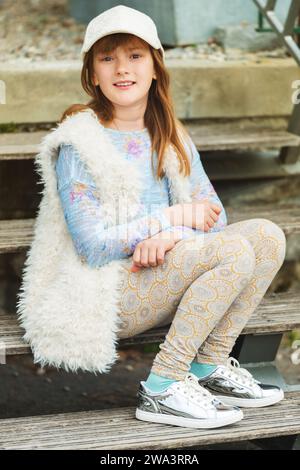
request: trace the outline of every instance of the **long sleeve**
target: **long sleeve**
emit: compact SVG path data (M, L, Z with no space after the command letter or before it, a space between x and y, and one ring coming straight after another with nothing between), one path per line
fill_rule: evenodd
M170 232L175 232L176 230L177 234L179 231L181 239L186 239L194 236L195 234L195 229L185 226L172 226L166 229Z
M167 230L170 226L169 220L164 214L162 208L151 211L151 215L144 215L128 223L106 228L103 223L102 210L99 192L91 176L88 172L75 149L70 145L62 145L59 154L56 165L57 186L66 222L78 255L92 267L99 267L115 259L125 258L133 254L135 247L140 241L148 238L163 230Z
M223 205L215 190L206 173L203 167L201 160L200 155L195 145L190 138L190 142L192 153L191 172L190 176L191 186L191 195L193 200L200 200L207 197L213 203L214 203L222 208L218 220L213 227L209 229L207 233L213 232L217 232L224 229L227 224L227 216ZM200 232L203 233L203 231L199 229L192 229L196 232ZM191 152L189 150L189 155Z

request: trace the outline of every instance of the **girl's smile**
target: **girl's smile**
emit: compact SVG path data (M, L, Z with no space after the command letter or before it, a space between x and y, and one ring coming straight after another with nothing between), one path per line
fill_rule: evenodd
M135 86L135 82L134 82L129 85L120 85L114 84L114 87L119 89L122 90L127 90L133 87L134 84Z

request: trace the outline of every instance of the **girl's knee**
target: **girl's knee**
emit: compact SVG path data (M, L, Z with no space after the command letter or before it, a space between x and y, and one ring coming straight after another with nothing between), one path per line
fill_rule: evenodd
M279 261L283 262L285 258L286 250L286 236L283 230L277 224L272 221L268 219L260 218L262 219L258 219L263 226L263 232L267 238L268 237L270 236L273 238L278 242L279 246L278 253Z
M258 218L254 220L261 222L259 223L263 225L264 232L265 230L266 235L271 235L271 234L276 237L280 241L284 243L286 241L286 237L284 231L276 223L269 219L263 218Z

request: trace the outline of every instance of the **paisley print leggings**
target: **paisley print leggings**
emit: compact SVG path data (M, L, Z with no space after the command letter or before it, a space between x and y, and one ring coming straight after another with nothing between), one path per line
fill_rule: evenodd
M254 218L227 225L221 232L202 233L180 241L169 251L165 253L164 264L153 267L145 267L134 273L130 271L131 262L126 269L127 273L121 288L121 326L118 333L118 338L127 338L157 326L170 325L169 330L153 362L151 372L176 380L182 380L189 370L192 360L201 363L224 364L230 353L238 336L261 301L268 288L284 261L286 250L286 238L281 228L270 220L262 218Z

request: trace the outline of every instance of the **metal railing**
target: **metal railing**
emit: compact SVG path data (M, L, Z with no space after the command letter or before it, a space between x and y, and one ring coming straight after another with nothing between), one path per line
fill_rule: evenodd
M299 32L300 28L294 26L299 21L300 9L300 0L291 0L285 21L283 22L276 16L275 9L277 0L268 0L265 2L262 0L253 0L253 1L259 10L260 19L261 18L258 30L263 30L263 19L265 18L270 25L272 30L276 33L282 45L286 47L291 55L300 67L300 48L293 36ZM287 130L292 133L300 136L300 102L299 104L295 104L290 118ZM291 147L284 147L280 154L280 159L282 163L295 163L298 161L300 154L299 148Z
M253 0L259 10L260 16L268 21L271 26L272 30L276 33L279 38L281 43L287 48L300 67L300 49L297 43L293 37L293 33L298 32L298 28L295 28L295 24L299 17L300 9L300 0L291 0L291 2L288 13L286 19L284 23L281 22L276 15L275 10L277 0L268 0L264 6L263 0Z

